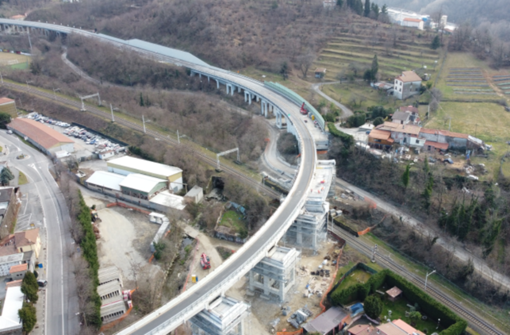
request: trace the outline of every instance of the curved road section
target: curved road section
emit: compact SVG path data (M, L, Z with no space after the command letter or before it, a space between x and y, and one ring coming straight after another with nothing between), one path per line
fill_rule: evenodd
M301 147L302 162L300 166L293 186L286 199L261 229L237 252L211 274L198 284L165 305L119 333L120 334L167 334L185 321L205 308L213 301L223 294L261 260L279 241L298 215L306 199L305 191L309 188L315 169L317 159L315 143L310 133L301 121L299 107L276 93L264 87L263 83L228 71L195 62L192 57L176 58L157 52L153 44L149 47L144 47L142 43L134 46L121 40L77 29L55 25L35 22L0 19L0 25L4 28L10 29L14 26L24 28L38 29L41 34L49 31L64 34L75 33L102 40L124 48L130 49L154 58L190 68L197 73L211 78L222 84L228 84L257 96L272 104L282 111L289 117L288 122L292 122L297 132Z

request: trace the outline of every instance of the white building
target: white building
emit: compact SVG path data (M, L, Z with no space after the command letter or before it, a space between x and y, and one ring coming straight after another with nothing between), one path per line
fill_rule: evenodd
M194 186L194 187L185 194L184 198L193 201L194 203L198 203L202 201L203 197L203 189L197 185Z
M128 156L124 156L119 158L115 158L107 161L108 171L118 174L127 175L135 173L166 180L169 184L169 188L174 192L177 192L183 188L182 169L172 166Z
M409 27L418 28L416 29L423 30L424 28L424 21L420 19L414 18L404 18L402 22L402 26Z
M0 277L9 276L11 267L17 265L21 264L24 256L23 252L19 252L21 253L16 253L9 255L0 257Z
M402 100L406 99L412 95L419 94L421 86L422 80L414 71L404 71L401 75L395 78L394 87L394 96L398 99Z
M22 323L17 312L22 308L24 299L24 295L21 291L21 286L14 286L12 287L6 287L6 295L2 310L2 313L0 317L0 333L14 332L14 331L22 329Z

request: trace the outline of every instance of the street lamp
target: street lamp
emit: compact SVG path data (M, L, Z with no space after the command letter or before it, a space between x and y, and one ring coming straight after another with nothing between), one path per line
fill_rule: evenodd
M439 327L440 325L440 318L438 318L438 324L436 328L436 331Z
M427 289L427 283L428 277L436 272L436 270L434 270L431 272L426 274L425 285L425 292Z

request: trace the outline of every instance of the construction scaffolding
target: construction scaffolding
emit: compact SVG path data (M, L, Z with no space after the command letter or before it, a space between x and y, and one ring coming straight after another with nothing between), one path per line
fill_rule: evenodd
M220 297L211 303L208 308L202 311L189 320L192 332L193 335L244 335L244 328L243 321L249 312L249 305L229 297Z
M277 297L281 303L283 302L288 291L294 286L296 279L296 264L300 254L296 249L283 247L274 247L265 258L256 265L249 273L249 291L253 293L256 290L262 291L261 297L268 300Z
M320 242L325 240L327 235L326 227L328 219L329 203L325 200L334 193L332 186L334 183L336 170L334 160L322 160L317 163L316 171L312 180L310 191L304 206L299 215L292 225L285 234L283 240L284 244L288 244L307 249L317 250Z

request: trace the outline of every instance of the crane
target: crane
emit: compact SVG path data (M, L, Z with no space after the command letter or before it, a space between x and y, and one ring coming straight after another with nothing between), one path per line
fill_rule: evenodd
M81 111L86 111L85 107L84 102L85 99L92 98L97 96L98 100L98 105L101 106L101 101L99 93L97 93L95 94L89 95L81 97L80 95L80 97L82 106L81 107Z
M220 162L219 157L222 156L229 154L233 152L237 151L237 162L240 162L239 149L240 148L233 148L235 149L228 150L217 154L217 170L221 170L220 167Z

